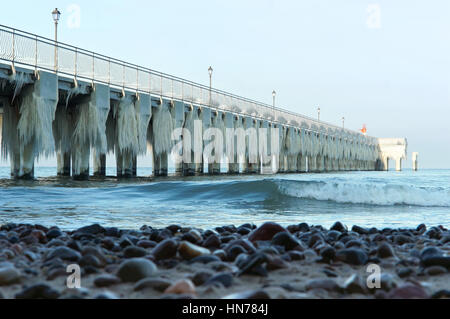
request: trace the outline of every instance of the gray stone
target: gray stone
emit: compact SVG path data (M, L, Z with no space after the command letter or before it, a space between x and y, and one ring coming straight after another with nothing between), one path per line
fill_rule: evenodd
M48 285L43 283L38 283L24 289L22 291L15 295L16 300L17 299L55 299L59 298L60 294L59 292Z
M0 286L3 286L13 284L19 282L21 277L21 273L15 268L12 266L5 266L7 267L0 268Z
M60 259L68 261L77 262L81 259L81 254L75 250L64 246L60 246L52 250L47 256L47 260L55 258L60 258Z
M134 290L136 291L140 291L146 289L153 289L160 292L164 292L172 283L168 280L160 278L146 278L139 280L134 286Z
M116 276L108 274L107 274L97 277L94 281L94 285L97 287L107 287L119 284L121 282L120 278L119 278Z
M343 249L337 252L336 257L339 260L349 264L356 265L363 265L367 263L368 259L368 257L365 251L361 249L355 248L346 248L348 249Z
M122 281L127 282L135 282L144 278L153 276L157 272L157 268L155 264L147 259L141 258L134 258L125 261L120 265L117 274Z

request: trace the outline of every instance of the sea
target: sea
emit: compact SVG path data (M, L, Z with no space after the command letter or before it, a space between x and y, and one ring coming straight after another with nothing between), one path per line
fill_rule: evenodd
M160 228L174 224L205 229L225 225L251 223L258 225L270 220L285 225L303 223L328 227L338 220L350 227L354 225L382 228L414 228L423 222L428 226L439 226L450 227L450 170L422 170L415 172L410 170L381 172L342 172L311 174L297 174L218 176L147 178L143 177L127 180L118 180L110 176L102 180L74 181L69 178L55 178L56 168L36 168L34 181L22 181L10 180L10 167L0 167L0 224L15 223L38 224L46 226L57 226L67 231L95 223L108 227L137 229L144 225ZM138 168L138 176L151 176L151 168ZM111 176L115 175L114 168L109 168L106 173Z

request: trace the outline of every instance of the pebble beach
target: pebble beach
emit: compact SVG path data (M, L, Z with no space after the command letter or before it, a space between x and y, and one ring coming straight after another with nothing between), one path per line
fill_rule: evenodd
M161 299L277 299L358 298L371 299L450 298L450 231L443 226L431 227L422 224L415 228L382 229L354 226L350 228L337 221L329 229L304 223L284 227L276 223L267 222L259 225L245 224L238 226L227 225L208 229L200 229L175 225L157 229L146 225L137 230L130 230L96 224L69 231L39 225L5 224L0 227L0 298L11 299ZM73 273L67 269L70 264L80 268L80 287L71 287L67 280ZM380 269L377 288L369 284L373 269Z

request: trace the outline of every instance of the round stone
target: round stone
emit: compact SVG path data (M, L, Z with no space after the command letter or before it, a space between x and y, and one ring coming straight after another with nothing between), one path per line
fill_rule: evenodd
M286 229L279 225L279 224L272 222L266 222L261 226L250 233L248 239L253 242L258 241L263 241L272 240L272 239L277 233L282 232L286 232Z
M157 268L155 264L147 259L141 258L134 258L125 261L120 265L117 274L120 279L125 282L135 282L144 278L153 276L157 272Z
M160 260L167 259L174 257L176 255L178 247L178 243L176 240L172 239L166 239L157 244L153 250L152 249L152 253L156 260Z
M178 248L179 253L182 257L187 260L190 260L196 257L204 255L208 255L211 253L208 249L198 246L186 241L182 241Z
M363 265L367 263L368 259L368 257L366 253L362 249L354 248L346 248L348 249L343 249L337 252L336 257L339 260L349 264L356 265Z

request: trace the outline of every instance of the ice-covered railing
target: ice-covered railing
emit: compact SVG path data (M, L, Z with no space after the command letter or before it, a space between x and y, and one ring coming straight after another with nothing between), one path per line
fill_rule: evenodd
M362 138L369 144L377 144L377 138L365 136L358 132L346 129L302 115L266 104L170 75L72 46L30 33L0 25L0 60L7 61L12 64L32 68L38 70L40 69L83 80L107 84L111 86L162 97L206 106L243 115L252 116L256 118L297 127L302 127L317 133L327 131L346 139L358 139Z

